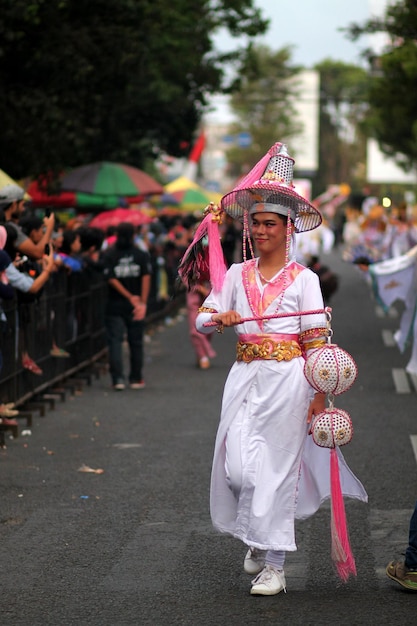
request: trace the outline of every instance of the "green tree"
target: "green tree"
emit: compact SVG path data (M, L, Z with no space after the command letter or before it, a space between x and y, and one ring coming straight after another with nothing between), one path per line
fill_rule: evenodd
M242 131L250 133L252 144L243 150L238 146L234 146L227 151L231 177L237 177L249 169L264 155L274 142L278 140L288 142L301 131L301 126L297 121L294 106L294 101L298 94L297 75L301 68L291 65L291 49L287 46L273 53L269 47L254 45L248 49L240 73L233 86L234 90L229 103L237 121L231 125L230 132L236 136Z
M228 54L220 54L214 49L213 36L221 26L233 36L246 36L245 44L253 37L266 31L267 24L252 0L115 0L2 0L0 19L0 116L2 120L1 167L15 178L104 159L129 162L141 167L160 150L179 157L184 144L191 141L205 107L207 95L229 88L225 76L226 63L234 62L239 67L240 49Z
M370 49L363 51L372 68L369 95L369 109L368 124L369 134L377 140L381 149L386 155L394 157L405 170L417 165L417 6L416 0L403 0L389 6L381 19L373 19L361 25L351 24L347 31L352 40L356 40L364 35L384 33L387 41L384 51L378 56Z
M369 80L368 74L363 68L342 62L326 59L314 67L320 74L320 120L319 153L319 168L315 185L318 191L323 191L330 184L338 184L343 182L351 184L364 183L366 152L366 140L364 125L367 109L367 96Z

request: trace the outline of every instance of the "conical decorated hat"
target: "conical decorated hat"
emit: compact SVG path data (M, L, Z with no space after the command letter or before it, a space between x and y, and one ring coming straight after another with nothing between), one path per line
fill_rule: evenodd
M305 199L295 191L293 180L294 159L288 154L286 146L281 143L275 143L265 155L233 190L222 197L221 206L228 214L235 218L241 218L245 211L251 212L252 207L266 205L265 211L270 211L285 215L289 213L294 222L296 232L303 232L311 230L321 225L322 217L318 210Z

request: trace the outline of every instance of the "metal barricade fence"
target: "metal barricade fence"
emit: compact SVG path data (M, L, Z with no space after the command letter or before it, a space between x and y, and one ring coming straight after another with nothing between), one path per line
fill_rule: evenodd
M19 405L100 361L107 360L107 349L104 314L107 295L107 286L101 273L88 269L82 272L67 274L63 271L52 274L39 296L29 301L3 301L2 305L7 317L7 324L0 324L0 348L1 352L0 367L0 403L13 402ZM145 323L151 325L165 316L173 315L186 299L183 292L165 303L150 302ZM23 367L22 357L25 350L42 370L42 375L38 375ZM69 353L68 357L61 358L50 354L54 344Z
M20 301L16 298L8 302L4 301L3 306L7 319L7 324L2 324L1 347L3 365L0 375L0 402L10 402L21 403L45 389L94 362L106 354L106 343L104 323L104 310L106 298L106 285L100 273L86 271L67 275L64 271L53 274L39 296L29 301ZM35 374L29 369L23 367L22 358L25 351L43 371L42 375ZM51 355L54 344L69 353L68 357L62 358Z

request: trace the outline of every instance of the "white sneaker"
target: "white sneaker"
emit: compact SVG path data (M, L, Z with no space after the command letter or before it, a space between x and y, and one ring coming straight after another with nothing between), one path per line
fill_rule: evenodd
M251 575L255 575L262 571L265 565L266 550L259 550L261 549L250 547L245 557L244 562L244 571Z
M130 389L135 390L139 390L144 388L145 386L145 382L142 380L139 381L130 383Z
M253 595L275 595L282 591L286 592L286 583L283 570L279 570L270 565L266 565L263 570L259 573L257 577L252 580L252 587L250 593Z
M116 391L121 391L125 390L125 384L121 382L114 384L113 389Z

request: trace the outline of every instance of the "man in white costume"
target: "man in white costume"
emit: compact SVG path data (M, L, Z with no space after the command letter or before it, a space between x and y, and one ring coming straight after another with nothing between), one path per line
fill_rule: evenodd
M213 461L210 504L212 520L216 529L240 539L249 549L244 560L244 570L253 576L251 595L274 595L287 588L283 569L286 551L296 551L294 520L312 515L330 494L329 451L314 444L308 434L311 418L325 409L325 395L314 392L304 375L304 357L312 350L325 344L327 331L322 297L317 274L288 258L292 233L309 230L320 225L321 217L318 211L294 191L292 181L294 160L287 154L285 146L277 142L234 190L222 198L221 208L230 215L243 218L244 262L230 266L220 291L212 290L200 310L196 323L198 331L206 333L234 325L238 336L237 358L226 381ZM367 501L365 489L348 468L339 450L340 477L343 494ZM259 257L246 259L246 241L250 241L251 233Z

